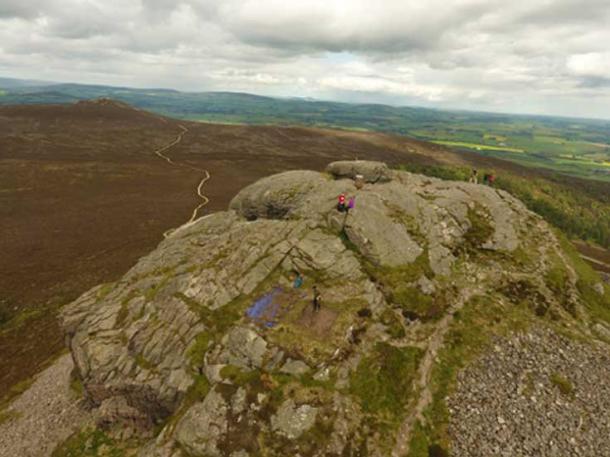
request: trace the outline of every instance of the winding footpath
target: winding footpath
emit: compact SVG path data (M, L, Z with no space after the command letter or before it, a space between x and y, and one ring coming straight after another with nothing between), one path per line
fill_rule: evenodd
M444 343L445 336L448 331L453 320L456 312L462 309L465 304L474 296L481 293L484 289L481 287L470 288L464 290L439 323L431 336L424 356L420 365L414 385L415 392L419 394L416 400L408 406L408 412L407 416L401 425L398 433L396 442L391 454L392 457L402 457L407 455L409 451L409 447L413 428L417 420L424 423L423 412L430 405L433 399L430 382L435 360Z
M187 127L179 124L181 131L173 141L162 147L154 151L157 156L164 160L169 164L175 166L179 166L203 172L204 175L196 189L196 194L201 200L200 204L196 206L192 213L191 218L185 223L188 224L196 220L200 210L209 203L209 198L203 194L203 186L211 178L209 171L206 169L195 167L189 164L175 162L172 158L164 154L167 151L181 142L185 134L189 131ZM175 229L170 229L163 233L164 238L168 238Z

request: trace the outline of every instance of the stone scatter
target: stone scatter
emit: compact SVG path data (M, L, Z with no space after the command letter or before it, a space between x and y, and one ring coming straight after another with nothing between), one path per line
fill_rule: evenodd
M459 375L456 391L449 399L451 418L452 456L459 457L518 456L583 456L610 456L610 353L607 347L573 341L547 330L538 330L494 342L493 349Z

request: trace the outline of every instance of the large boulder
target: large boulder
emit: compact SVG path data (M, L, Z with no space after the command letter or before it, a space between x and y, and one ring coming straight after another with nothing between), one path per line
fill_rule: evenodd
M252 220L259 218L276 219L282 219L289 218L293 210L301 205L307 196L323 184L325 180L320 174L310 171L290 171L282 174L263 179L249 186L240 192L231 202L229 207L247 219Z
M387 182L391 180L391 172L385 163L372 161L359 160L357 161L339 161L333 162L327 166L326 171L338 179L343 178L355 179L357 176L361 176L364 181L368 183L376 183Z
M189 409L177 426L175 434L177 442L190 454L196 456L202 456L219 457L223 455L219 442L227 431L228 427L227 416L229 407L221 394L213 390L206 396L204 401L195 405Z

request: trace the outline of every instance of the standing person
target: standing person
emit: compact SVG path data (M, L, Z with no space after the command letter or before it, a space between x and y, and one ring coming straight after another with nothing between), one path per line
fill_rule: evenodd
M483 184L488 185L489 183L489 181L490 175L486 173L484 176L483 180Z
M346 200L345 194L340 194L338 198L338 203L337 208L339 212L344 212L346 209L345 198Z
M349 213L349 210L353 209L355 206L355 197L350 197L348 201L348 203L346 208L346 212Z
M493 173L489 175L488 180L489 186L493 186L495 180L495 176Z
M319 291L318 290L316 285L314 285L313 288L313 298L312 302L313 306L313 310L314 312L318 312L320 310L321 306L321 296Z
M293 283L293 287L296 289L298 289L302 286L303 282L303 277L300 272L297 271L295 272L296 276Z
M469 181L471 183L477 184L478 182L478 173L477 169L472 169L472 172Z

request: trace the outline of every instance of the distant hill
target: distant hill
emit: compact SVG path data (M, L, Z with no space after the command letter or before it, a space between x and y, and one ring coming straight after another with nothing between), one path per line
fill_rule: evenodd
M447 111L416 107L399 107L377 104L354 104L296 98L274 98L241 93L223 92L209 92L193 93L164 89L137 89L96 85L66 84L46 84L34 85L28 82L20 85L13 80L0 79L0 104L35 104L70 103L79 100L106 97L122 101L142 109L177 118L206 122L260 125L296 125L374 131L404 135L417 139L435 142L462 151L474 152L479 155L502 158L531 167L540 167L579 177L610 181L610 121L539 116L514 115L463 111Z
M0 77L0 88L5 89L12 89L19 88L32 87L49 86L53 84L47 81L33 80L27 80L11 78L6 78Z

